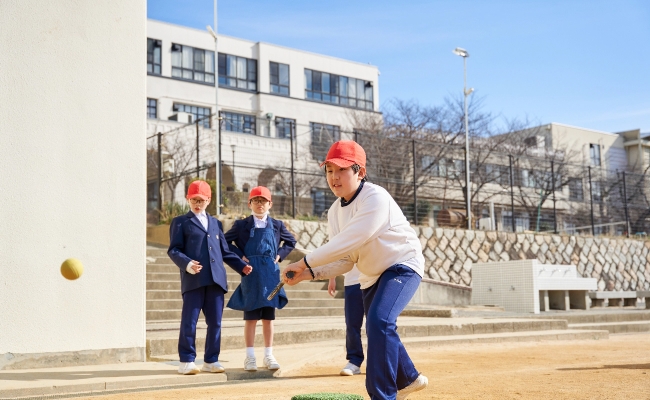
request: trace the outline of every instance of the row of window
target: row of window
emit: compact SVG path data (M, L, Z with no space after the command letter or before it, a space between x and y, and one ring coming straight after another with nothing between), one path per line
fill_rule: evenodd
M305 69L305 99L361 109L373 110L373 82L314 70ZM174 78L210 84L215 84L215 62L214 51L205 50L179 44L172 43L171 52L172 76ZM220 86L252 91L258 91L257 72L257 60L227 54L219 53L217 63L218 82ZM289 65L270 61L269 71L270 83L270 92L278 95L289 96L290 92L290 70ZM161 53L162 41L154 39L147 39L147 73L157 75L161 75Z
M229 112L221 112L224 119L224 129L228 131L256 135L256 116ZM192 115L192 120L195 121L199 120L201 125L206 128L211 128L211 121L209 117L211 113L211 108L195 106L179 103L173 103L173 110L177 112L184 112ZM290 138L290 133L292 128L296 123L295 119L279 117L275 117L276 137L281 138ZM156 99L147 98L147 118L154 119L158 118L158 107Z

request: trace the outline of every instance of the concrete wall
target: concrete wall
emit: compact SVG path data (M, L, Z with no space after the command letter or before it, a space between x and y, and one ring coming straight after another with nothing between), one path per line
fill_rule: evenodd
M524 259L536 259L545 264L553 264L576 265L580 276L597 278L599 290L650 290L650 241L643 241L621 238L605 238L527 233L517 233L474 231L421 227L415 228L423 246L426 265L427 278L471 287L472 278L471 273L473 262L491 262ZM327 241L327 223L289 220L284 223L297 236L299 246L308 250L314 249Z
M146 4L144 0L87 1L3 0L0 4L0 89L0 168L2 172L0 196L0 270L0 369L143 360L145 344L145 224L146 178L145 164L146 34ZM68 281L59 274L60 263L71 257L81 260L85 268L83 276L75 281Z

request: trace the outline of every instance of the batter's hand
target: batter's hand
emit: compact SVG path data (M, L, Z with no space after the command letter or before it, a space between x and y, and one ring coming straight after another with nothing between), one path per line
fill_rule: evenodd
M252 266L248 265L247 265L242 269L242 273L245 275L249 275L252 271L253 270Z
M300 261L293 263L289 264L282 272L282 278L285 284L292 286L306 279L310 279L311 275L307 269L306 265L302 259ZM289 271L294 271L294 276L292 279L288 279L285 274Z
M331 278L329 279L328 288L328 292L331 297L334 297L336 293L336 278Z

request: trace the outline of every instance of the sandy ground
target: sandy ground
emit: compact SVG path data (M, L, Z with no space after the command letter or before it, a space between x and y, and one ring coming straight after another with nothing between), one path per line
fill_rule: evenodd
M611 335L609 340L560 341L523 343L483 344L416 349L410 352L417 368L429 378L429 387L423 391L412 394L408 400L428 399L650 399L650 334ZM367 397L365 390L365 374L352 377L341 377L337 375L345 360L334 358L312 363L281 378L199 388L101 396L102 399L147 400L182 399L186 400L229 399L275 399L289 400L294 394L325 392L356 393Z

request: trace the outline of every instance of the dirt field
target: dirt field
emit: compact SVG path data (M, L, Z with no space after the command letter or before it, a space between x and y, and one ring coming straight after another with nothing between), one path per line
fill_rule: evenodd
M412 351L411 355L417 368L429 378L429 387L425 390L411 395L408 400L427 399L642 399L650 400L650 334L611 335L609 340L514 343L487 345L483 344L441 347ZM364 384L365 376L341 377L337 375L345 360L331 359L309 365L283 378L193 389L161 391L102 396L102 399L149 400L266 399L289 400L292 395L304 393L331 392L353 393L367 396Z

